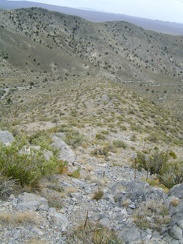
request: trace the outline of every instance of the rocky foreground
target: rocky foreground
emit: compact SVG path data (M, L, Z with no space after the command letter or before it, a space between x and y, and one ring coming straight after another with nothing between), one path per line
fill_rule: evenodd
M35 193L24 192L17 195L11 194L7 200L0 200L0 235L1 243L15 244L24 243L85 243L71 237L72 230L78 226L83 225L87 222L99 223L107 228L115 230L122 241L117 243L164 243L183 244L183 184L174 186L167 194L162 189L153 187L141 179L145 176L145 172L138 172L134 181L134 169L127 165L115 165L110 161L103 161L101 158L89 157L87 166L79 162L80 155L78 155L77 160L73 163L74 154L70 148L56 135L52 138L56 147L62 151L70 162L70 168L80 165L81 169L79 178L73 178L66 175L55 175L41 182L42 188L39 192Z

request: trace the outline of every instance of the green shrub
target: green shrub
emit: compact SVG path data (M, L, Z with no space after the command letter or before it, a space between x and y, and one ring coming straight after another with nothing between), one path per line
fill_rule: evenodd
M159 139L158 136L154 133L150 134L146 139L147 140L154 143L158 142Z
M151 174L157 174L157 176L160 182L161 183L165 186L170 189L171 188L175 185L178 184L183 183L183 161L177 162L168 162L169 154L170 153L160 152L156 151L155 153L149 156L146 155L140 152L137 153L137 169L140 170L144 169Z
M104 135L100 134L96 134L96 139L99 140L105 140L106 138Z
M169 162L165 165L163 167L159 176L160 182L166 186L166 187L170 189L171 188L175 185L178 184L183 183L183 161L179 162L173 162L175 163Z
M114 142L113 140L113 145L117 148L121 148L126 149L127 147L127 145L124 141L120 140L115 140Z
M140 204L139 208L136 209L133 214L134 221L137 226L142 229L152 229L156 230L161 231L162 226L163 224L167 224L170 222L170 218L168 208L163 202L157 202L150 200L146 201L148 202L144 202Z
M91 153L92 156L103 156L107 157L109 152L109 148L107 147L100 148L102 147L98 148L95 148Z
M51 157L49 161L46 160L44 156L44 152L41 150L32 150L31 149L29 153L24 153L20 152L20 151L25 144L25 140L21 141L16 141L11 144L13 145L7 146L0 144L0 168L1 174L7 177L12 177L13 179L17 179L22 186L28 184L33 186L37 184L42 177L49 175L55 172L56 172L58 165L58 161L55 156Z
M109 131L105 130L101 131L102 134L104 134L108 135L109 133Z
M157 150L154 154L149 157L149 162L148 162L150 174L160 174L162 170L162 169L167 162L169 157L168 153L162 152L158 152Z
M144 154L140 152L137 153L137 167L139 170L144 169L152 174L160 174L162 170L162 167L167 163L168 159L168 153L160 152L156 151L155 153L149 156L147 156Z
M171 158L176 159L177 157L175 152L171 151L170 150L169 154Z
M102 198L104 194L105 193L101 190L99 190L95 192L92 198L93 200L97 200L97 201L101 199L102 199Z
M73 131L66 132L66 134L64 140L66 143L74 148L78 148L77 147L82 145L83 142L85 142L85 137L82 135L77 131L71 130Z

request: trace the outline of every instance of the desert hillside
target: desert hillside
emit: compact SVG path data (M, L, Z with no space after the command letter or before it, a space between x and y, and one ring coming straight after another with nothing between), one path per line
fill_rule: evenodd
M96 244L117 243L135 244L148 243L169 243L182 244L183 214L183 120L182 105L183 83L183 65L182 60L183 40L181 36L165 35L145 30L126 22L113 22L93 23L80 18L38 8L31 8L7 11L0 9L0 228L0 236L2 243L47 243L51 244L92 243Z

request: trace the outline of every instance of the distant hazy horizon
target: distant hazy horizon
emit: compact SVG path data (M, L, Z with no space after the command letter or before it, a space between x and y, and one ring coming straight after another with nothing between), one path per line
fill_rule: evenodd
M131 0L75 0L25 0L23 1L37 2L54 5L69 7L81 9L87 9L105 12L130 15L137 17L145 18L155 20L159 20L172 22L183 23L183 0L135 0L137 1ZM21 1L19 0L10 0L13 1Z

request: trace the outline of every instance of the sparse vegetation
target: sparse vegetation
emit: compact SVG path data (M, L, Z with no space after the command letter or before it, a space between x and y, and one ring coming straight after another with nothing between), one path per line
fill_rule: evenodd
M102 199L102 198L104 194L105 193L101 190L99 190L95 192L92 198L93 200L97 200L97 201L101 199Z
M23 211L19 212L15 213L17 214L13 213L0 213L0 223L5 225L10 224L16 225L18 224L22 224L22 225L27 223L32 224L30 223L36 224L40 222L40 220L39 220L37 215L35 214L37 213L31 212L22 212Z
M126 149L127 147L127 145L124 141L120 140L115 140L117 141L113 141L113 145L118 148L121 148Z
M85 141L85 137L82 135L77 131L70 130L72 131L67 132L64 140L65 140L66 143L74 148L75 148L82 145L82 143L86 142Z
M135 210L133 215L135 224L140 228L143 229L154 229L160 231L161 231L162 225L166 225L168 224L170 220L170 216L168 210L168 205L167 207L164 203L152 201L153 200L149 200L148 202L142 203L141 204L137 210Z
M154 151L156 152L151 155L146 155L140 152L137 153L137 167L139 170L144 169L147 171L147 179L148 177L148 173L152 174L156 174L161 183L166 187L170 189L171 188L175 185L183 182L183 162L170 162L168 161L169 157L169 153L168 152L164 153L165 152Z
M27 142L24 140L20 141L16 141L12 143L13 144L9 146L5 146L1 144L0 145L0 168L1 174L7 177L11 177L16 180L23 186L26 184L34 185L38 184L39 180L44 176L46 176L53 173L57 171L57 168L59 164L58 160L54 156L47 161L44 156L44 152L41 150L37 150L33 149L24 152L23 150L21 153L23 146L27 145ZM30 145L27 146L30 148Z
M135 179L146 180L152 187L161 187L166 192L175 185L183 182L183 173L182 150L183 143L182 84L183 76L181 51L183 47L182 37L160 34L147 31L126 22L93 23L74 16L69 16L37 8L6 11L0 10L0 20L3 24L0 46L0 129L11 131L16 140L10 145L0 144L0 198L5 201L12 193L16 196L19 191L31 192L35 191L48 200L49 207L53 207L63 214L66 210L70 219L74 213L73 226L77 221L80 225L84 219L82 206L87 202L85 207L98 206L100 216L105 208L100 208L99 204L114 204L108 197L108 187L133 176L134 170L129 167L131 163L135 163ZM128 198L119 205L133 212L134 221L138 228L162 231L169 222L170 218L167 205L163 202L150 200L146 202L142 202L137 209L133 209L133 202ZM87 217L85 223L76 227L71 233L60 232L60 227L54 226L53 236L57 236L57 231L67 235L69 243L88 243L101 244L124 243L117 236L115 232L90 220L100 219L99 215L94 214L91 218ZM35 216L30 212L18 212L15 217L11 212L0 214L1 226L38 224L41 230L34 230L42 238L42 234L52 225L54 210L47 216L42 210L40 215L48 221L44 226L37 220L38 209ZM65 161L58 159L59 151L52 147L52 134L61 138L69 146L76 158L76 162ZM125 186L120 186L114 196L115 204L126 190ZM127 223L129 219L120 217L126 210L117 217L119 208L115 208L115 221ZM170 198L170 207L177 207L182 199ZM37 238L31 243L40 243ZM69 218L69 229L72 224ZM11 205L11 197L7 207ZM116 230L121 225L116 224Z
M77 226L70 234L68 237L69 242L72 243L74 242L72 241L79 243L83 243L104 244L108 244L112 243L119 244L125 243L120 239L115 232L99 224L95 224L90 222L87 222L86 225Z

